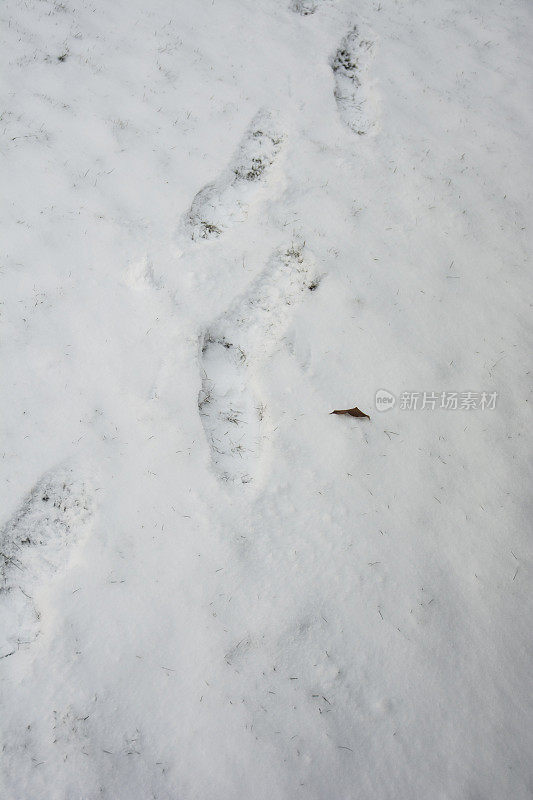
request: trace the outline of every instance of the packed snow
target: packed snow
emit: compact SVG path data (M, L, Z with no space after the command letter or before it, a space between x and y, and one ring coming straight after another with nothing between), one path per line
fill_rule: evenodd
M533 796L531 470L529 455L531 325L531 219L533 11L528 0L117 0L4 0L1 12L2 107L2 517L0 525L1 798L12 800L528 800ZM357 406L371 418L330 414Z

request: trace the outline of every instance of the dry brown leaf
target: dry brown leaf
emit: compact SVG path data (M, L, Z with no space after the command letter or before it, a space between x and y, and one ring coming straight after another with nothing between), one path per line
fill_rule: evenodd
M349 415L354 417L365 418L370 419L369 415L366 414L356 407L344 410L335 410L329 413L340 415Z

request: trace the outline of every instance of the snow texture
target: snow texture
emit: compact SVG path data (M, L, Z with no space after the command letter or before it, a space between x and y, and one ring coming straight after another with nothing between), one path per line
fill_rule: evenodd
M1 7L2 325L0 672L0 797L11 800L530 800L533 795L531 469L531 198L533 19L528 0L194 0L90 0L5 0ZM465 398L496 393L495 405L441 407L442 392ZM371 420L329 413L358 406ZM396 399L382 412L375 396Z

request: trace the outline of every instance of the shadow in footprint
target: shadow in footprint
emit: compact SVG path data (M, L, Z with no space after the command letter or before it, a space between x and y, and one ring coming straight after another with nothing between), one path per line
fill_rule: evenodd
M202 383L198 403L199 411L211 451L213 464L219 477L230 482L250 483L255 477L259 463L262 435L262 423L265 409L254 387L254 371L259 362L274 351L290 318L294 305L319 286L320 278L309 259L304 258L303 246L292 245L289 249L274 254L265 269L244 295L203 334L200 344L200 356Z

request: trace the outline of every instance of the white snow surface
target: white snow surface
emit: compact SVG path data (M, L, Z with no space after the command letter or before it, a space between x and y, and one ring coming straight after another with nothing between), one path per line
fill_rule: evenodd
M533 797L531 471L529 456L531 315L532 5L526 0L86 0L4 0L1 13L2 312L2 513L0 543L1 798L13 800L528 800ZM497 392L496 408L401 408L405 392ZM373 396L381 388L397 396L394 409L376 411ZM357 405L371 420L328 414Z

